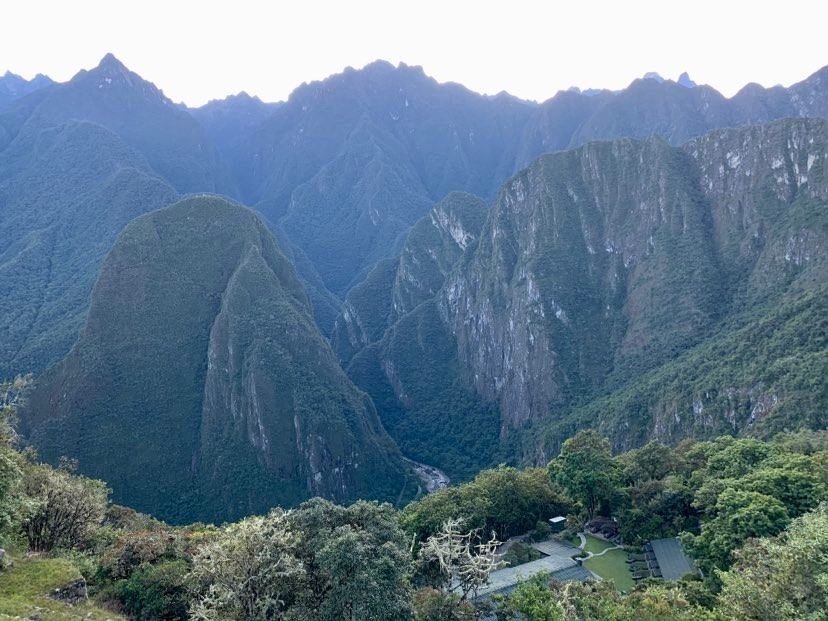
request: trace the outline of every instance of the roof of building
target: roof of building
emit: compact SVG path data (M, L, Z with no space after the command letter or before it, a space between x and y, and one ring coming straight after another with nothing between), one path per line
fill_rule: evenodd
M556 523L561 522L566 520L567 519L563 516L557 516L552 518L551 519L550 517L549 522Z
M677 580L688 574L695 572L692 562L686 555L680 542L677 538L662 539L654 540L650 542L663 578L667 580Z
M577 565L575 566L566 568L553 572L550 576L559 581L580 581L582 582L596 579L593 573L581 565Z

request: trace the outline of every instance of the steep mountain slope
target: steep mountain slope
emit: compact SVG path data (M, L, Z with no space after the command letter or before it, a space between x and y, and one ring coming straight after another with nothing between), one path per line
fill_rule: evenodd
M706 375L706 390L737 391L748 411L767 396L771 425L732 415L715 399L705 407L705 423L694 420L693 399L684 402L676 384L664 394L641 377L711 338L738 345L740 331L763 319L773 325L776 305L810 295L806 310L824 295L828 233L828 120L801 119L713 132L677 148L658 138L591 143L578 149L545 155L510 180L501 190L477 239L448 273L438 294L397 319L380 341L355 354L359 343L371 342L374 322L353 300L340 322L349 338L333 341L356 383L369 392L392 433L405 448L405 439L395 433L403 419L408 430L463 448L464 434L434 422L435 412L427 386L443 387L447 379L464 403L459 412L444 404L439 416L463 418L470 404L495 409L502 443L507 446L526 426L546 428L544 443L548 448L578 425L601 423L622 447L653 436L673 440L684 435L714 433L725 426L737 432L769 429L814 418L820 399L803 394L822 358L792 369L785 378L790 391L775 390L773 399L715 369ZM780 339L770 354L758 343L754 356L774 366L786 358L826 349L824 329L800 333L801 339ZM605 416L597 405L573 413L574 407L627 386L635 394L622 402L639 404L630 411L621 406ZM699 352L716 351L725 366L746 355L705 344ZM393 281L391 294L372 304L382 313L398 299L398 284ZM375 282L392 283L388 264L381 265ZM451 469L454 456L435 454L433 463ZM684 422L668 425L658 411L674 412ZM658 396L657 402L636 393L636 381ZM772 409L802 407L798 414L773 414ZM793 329L813 329L805 320L791 320ZM380 287L364 298L375 299ZM475 427L483 436L492 429Z
M338 300L363 279L378 261L396 255L409 228L449 191L460 190L491 198L502 182L542 153L576 147L592 140L661 135L674 146L714 128L767 121L788 116L825 116L828 85L825 68L790 89L750 86L729 100L708 86L688 87L669 80L641 79L621 91L562 92L540 105L503 95L485 98L454 84L440 84L426 76L420 68L377 62L357 71L353 70L298 88L286 102L267 113L262 103L245 98L214 103L194 113L215 137L233 168L246 201L255 206L295 249L300 275L310 286L323 330L330 331L329 317Z
M656 133L675 146L715 128L762 123L786 117L828 117L828 67L824 67L804 80L787 88L777 86L767 89L755 84L749 84L729 100L708 85L696 85L692 89L667 79L638 79L619 92L602 91L589 96L579 93L560 93L541 105L527 127L517 166L525 166L539 153L580 146L590 141L628 137L644 138Z
M62 126L43 128L29 140L17 140L0 154L0 292L0 378L28 372L39 373L69 351L83 323L92 289L102 261L120 230L134 217L169 203L176 197L175 190L153 172L144 158L103 127L85 122L70 122Z
M236 186L206 132L186 112L177 108L153 85L131 72L109 54L95 70L79 72L71 81L42 88L15 101L0 114L0 291L0 378L28 372L38 373L66 354L76 338L88 307L89 296L103 259L120 230L134 217L172 202L180 191L220 191L233 194Z
M262 102L257 96L251 96L244 91L238 94L230 96L222 100L213 100L198 108L189 109L190 114L204 127L213 141L222 152L227 153L231 161L236 161L241 157L241 153L249 146L246 142L249 136L280 104Z
M358 71L351 69L323 81L301 86L264 121L244 135L245 151L226 145L223 152L233 165L247 201L257 207L270 223L282 229L327 289L339 297L364 278L378 260L397 253L410 226L447 192L455 189L487 194L511 172L511 152L515 139L535 106L505 95L492 98L483 97L455 84L438 84L419 68L376 62Z
M30 80L26 80L20 76L7 71L4 75L0 76L0 109L14 101L24 96L54 83L49 77L40 73Z
M389 431L407 455L424 462L438 464L453 478L467 478L492 461L499 450L498 413L496 408L481 402L465 382L456 357L456 341L439 317L435 299L446 278L466 251L475 244L487 213L486 203L473 195L455 192L449 194L411 229L399 257L380 262L365 280L349 292L333 331L332 343L352 380L371 395Z
M82 472L108 480L116 499L168 520L227 520L319 495L343 501L361 497L396 500L404 494L408 475L398 450L382 428L370 400L349 382L313 323L306 294L266 228L251 211L218 198L203 196L184 200L134 220L121 235L104 263L81 338L67 357L42 377L24 417L24 431L46 459L55 460L63 454L78 458Z
M218 192L233 196L237 193L229 172L206 133L187 112L178 108L156 87L130 71L109 53L95 69L80 72L71 80L20 99L0 116L0 125L5 129L6 139L0 142L0 151L13 140L33 139L46 127L59 126L73 120L89 121L106 127L143 155L155 172L162 176L181 192L207 191Z
M387 329L400 317L412 311L419 305L432 299L441 288L446 277L468 247L474 243L483 225L487 209L485 202L477 196L460 192L451 192L413 226L398 257L379 262L366 279L351 290L345 300L342 313L337 319L331 338L332 346L342 361L346 364L361 348L381 340Z
M617 448L640 446L651 438L670 443L689 437L704 437L749 432L763 436L804 428L821 429L828 427L828 386L825 381L828 371L828 290L823 286L794 296L791 300L754 312L666 364L631 380L627 385L567 409L551 420L541 421L523 435L523 450L528 460L542 464L558 452L565 435L587 426L595 427L612 439Z

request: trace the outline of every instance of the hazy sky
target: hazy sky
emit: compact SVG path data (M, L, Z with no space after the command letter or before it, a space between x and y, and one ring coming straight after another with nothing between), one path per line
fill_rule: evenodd
M300 83L326 77L348 66L360 67L377 58L421 66L439 81L455 81L484 94L506 91L527 99L543 100L570 86L620 88L649 70L673 79L686 69L695 81L709 84L730 96L749 80L767 86L797 82L828 62L828 1L698 0L691 2L622 0L601 2L581 0L488 2L484 0L352 1L181 1L13 0L3 3L0 43L0 73L10 70L28 78L40 71L62 82L82 68L91 68L110 50L130 68L156 84L172 99L194 105L243 90L269 101L283 100Z

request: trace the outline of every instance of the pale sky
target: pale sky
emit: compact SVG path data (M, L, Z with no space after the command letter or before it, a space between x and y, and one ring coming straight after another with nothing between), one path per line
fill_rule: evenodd
M523 98L541 101L570 86L620 89L650 70L674 80L685 69L696 82L710 84L729 97L747 82L791 85L828 63L828 1L698 0L691 2L628 0L605 1L439 0L270 1L230 0L223 2L179 0L128 2L115 0L13 0L3 3L0 43L0 75L7 69L29 78L40 71L59 81L67 80L81 68L91 68L110 50L131 69L157 85L173 100L195 105L244 90L267 101L284 100L300 83L321 79L348 66L361 67L377 58L420 66L439 81L456 81L478 92L492 94L504 90Z

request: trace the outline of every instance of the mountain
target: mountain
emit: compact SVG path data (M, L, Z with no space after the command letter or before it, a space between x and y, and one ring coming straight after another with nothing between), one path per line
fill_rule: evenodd
M154 85L129 70L113 55L107 54L95 69L80 72L68 82L37 91L32 95L20 99L0 116L0 125L5 129L6 139L0 142L0 149L6 148L12 141L31 139L45 127L59 126L74 120L89 121L107 128L144 156L154 171L164 178L180 192L210 191L235 196L237 192L229 172L205 131L187 112L178 108Z
M410 479L397 448L383 430L370 399L350 383L313 322L307 295L267 229L252 211L217 197L197 196L138 218L125 228L104 262L81 337L66 358L42 376L23 419L23 431L48 461L67 454L79 459L81 472L108 480L115 499L170 521L200 520L221 521L266 511L276 504L289 505L316 494L345 502L357 498L400 499Z
M81 173L57 182L61 189L46 204L32 179L48 178L51 164L42 158L53 136L78 121L96 125L100 130L73 134L73 156L81 169L89 152L110 152L106 141L118 141L132 152L126 168L138 168L156 183L167 183L175 193L210 191L243 198L263 215L308 290L318 325L329 336L346 296L379 262L397 255L412 225L450 190L470 191L490 201L501 183L544 152L569 149L592 139L661 134L673 145L715 127L765 121L779 116L828 115L826 68L789 89L749 86L729 101L708 87L684 88L671 81L640 80L624 91L583 94L564 91L540 106L504 95L486 98L455 84L439 84L418 68L379 62L301 87L283 104L267 104L243 94L189 112L173 104L161 91L108 54L93 70L80 72L71 81L39 89L12 102L0 114L0 183L4 184L0 221L3 262L0 266L0 290L10 290L0 311L1 375L41 371L68 351L86 312L89 291L116 233L131 217L171 202L172 193L121 209L117 201L141 195L141 191L108 197L93 173ZM44 221L54 228L66 249L55 270L21 256L24 241L42 233ZM112 172L123 168L116 157L109 165ZM71 205L85 203L83 218ZM59 139L51 149L70 147ZM110 211L125 215L108 222ZM96 192L102 200L90 202Z
M28 372L39 373L65 355L74 343L87 311L90 294L102 261L120 231L132 218L171 203L183 191L220 191L233 196L236 186L209 136L188 113L177 108L155 86L129 71L110 54L92 71L82 71L67 83L50 85L20 98L0 112L0 292L0 378Z
M631 137L645 138L656 132L675 146L715 128L763 122L789 116L827 116L828 67L788 89L747 88L729 100L708 86L690 87L690 80L639 79L622 91L562 92L540 105L501 95L486 98L455 84L441 84L425 75L421 68L378 62L297 88L287 101L268 109L265 104L244 96L213 103L192 113L214 138L233 169L244 200L258 210L283 239L286 251L297 258L299 273L311 291L321 328L328 333L340 302L380 261L397 255L410 227L449 191L466 191L490 200L505 180L545 152L574 148L590 141Z
M452 478L468 478L493 460L500 448L497 409L481 401L466 383L455 354L456 342L440 317L435 297L466 251L477 243L487 212L487 204L476 196L455 192L448 195L411 229L399 258L379 263L366 280L349 292L333 331L332 344L353 381L370 394L382 416L383 423L407 455L426 463L440 464Z
M690 77L687 72L683 72L677 80L677 84L678 84L687 88L693 88L698 86Z
M767 89L755 84L748 85L729 100L713 88L703 85L690 88L670 80L644 78L636 80L625 89L617 92L605 91L592 97L564 92L541 104L524 131L524 144L528 141L531 148L523 147L514 171L529 164L537 155L549 151L574 148L595 140L611 140L624 137L645 138L657 133L671 144L676 146L713 129L763 123L787 117L828 117L828 67L824 67L807 78L789 88L775 87Z
M809 391L826 370L824 321L814 321L825 298L828 215L828 120L801 119L713 132L675 148L660 138L591 143L579 148L543 156L504 185L474 240L442 275L442 287L429 299L427 294L385 328L375 318L386 316L402 297L400 263L381 263L362 288L355 288L346 301L333 341L353 380L372 396L390 432L408 453L417 457L421 438L442 449L427 454L435 465L461 474L480 453L482 437L491 460L522 443L529 455L551 455L571 430L598 423L618 446L632 446L654 437L665 440L719 433L767 433L824 419L824 397ZM440 257L446 236L418 251L418 257ZM749 361L759 361L775 373L739 373ZM433 401L445 386L459 407ZM474 418L476 425L447 426L445 421L467 421ZM466 450L469 429L474 429L475 445ZM751 334L762 334L746 346L742 339ZM699 381L682 383L681 377L697 377ZM700 364L713 351L716 360Z
M64 356L72 346L84 321L91 291L103 259L120 231L133 217L166 205L175 199L176 191L153 171L144 157L102 126L87 122L71 121L62 125L43 127L37 132L32 131L27 140L16 140L0 154L0 292L0 377L11 377L18 373L40 372Z
M42 74L38 74L30 80L26 80L20 76L7 71L4 75L0 76L0 109L14 101L22 97L54 83L49 77Z
M213 100L198 108L187 110L207 131L214 143L218 146L234 160L241 157L240 153L248 146L245 142L245 137L267 118L280 104L262 102L258 97L251 96L245 92L230 96L222 100Z

